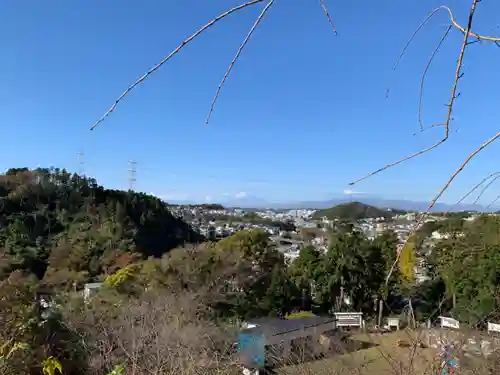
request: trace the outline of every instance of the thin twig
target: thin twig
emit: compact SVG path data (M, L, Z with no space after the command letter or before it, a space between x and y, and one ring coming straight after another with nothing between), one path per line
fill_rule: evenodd
M486 191L500 176L500 175L498 176L496 176L483 188L478 196L473 203L474 204L475 204L479 201L482 196Z
M235 7L223 13L212 20L189 37L180 44L176 49L137 80L125 90L106 113L97 121L94 124L91 128L91 130L95 129L104 119L114 111L119 102L123 100L125 96L129 94L134 88L155 72L182 49L189 43L193 40L203 32L222 19L237 11L241 10L249 6L259 3L263 2L265 0L253 0L243 4Z
M433 124L426 127L420 130L419 132L413 133L413 137L414 136L427 130L437 127L445 126L445 123L439 123L437 124Z
M334 25L332 20L330 16L327 8L322 0L319 0L320 5L322 8L328 20L328 21L332 28L335 34L336 35L338 36L339 35L335 26Z
M479 40L491 41L496 43L500 41L500 37L483 36L473 32L469 29L465 29L460 25L456 21L454 17L453 13L449 7L443 5L437 8L430 12L427 16L421 23L409 39L404 47L397 60L392 70L396 70L401 60L409 46L415 37L423 27L435 14L441 10L445 10L449 13L451 27L452 26L460 31L464 34L468 34L473 37Z
M404 162L408 160L412 159L433 149L438 147L439 146L447 140L447 138L444 138L436 143L429 147L419 151L411 155L392 163L388 164L385 166L365 176L348 184L351 186L364 180L385 170Z
M500 195L496 197L496 198L485 208L488 209L495 203L500 199Z
M421 131L424 131L424 129L421 118L421 113L423 94L425 78L429 68L434 58L442 44L448 35L451 29L452 29L452 25L450 25L446 30L435 49L432 54L425 68L421 78L418 109L418 119Z
M414 234L420 227L438 200L449 187L450 185L457 176L474 157L484 149L499 138L500 138L500 132L499 132L485 142L478 148L468 156L465 160L460 166L451 176L434 199L432 201L429 205L425 212L421 214L415 226L404 243L402 248L406 247L409 241ZM392 265L385 282L385 287L388 287L389 280L393 272L395 267L398 262L402 251L397 253L396 259ZM473 2L476 3L476 0Z
M485 182L492 177L498 175L500 175L500 172L495 172L490 174L477 184L463 196L447 211L450 212L451 212L453 208L454 207L462 202L468 197L476 190Z
M395 162L389 164L349 184L349 185L353 185L385 170L415 157L421 155L438 147L445 142L446 142L449 137L449 124L451 120L454 102L457 96L456 94L458 82L462 75L461 71L463 65L463 61L471 29L475 11L478 0L473 0L473 2L469 14L469 18L466 31L463 40L457 64L454 83L451 92L450 100L449 100L446 120L444 123L445 131L444 138L434 144L433 145ZM419 30L423 25L437 10L436 10L419 26Z
M214 109L215 104L219 96L220 92L226 81L228 76L229 76L236 61L239 57L242 51L248 42L253 33L269 9L273 4L275 0L270 0L268 3L259 15L243 42L241 44L236 54L228 68L223 78L216 91L216 93L212 101L210 109L206 119L205 123L208 124Z
M393 71L395 71L399 65L399 64L406 52L409 46L419 32L425 25L436 13L444 8L448 8L444 6L442 6L435 9L429 14L427 16L421 23L414 32L409 39L405 45L397 59L395 64L393 67Z

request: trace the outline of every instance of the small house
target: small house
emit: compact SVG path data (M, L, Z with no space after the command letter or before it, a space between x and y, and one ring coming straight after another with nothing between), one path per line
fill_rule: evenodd
M318 348L321 347L321 334L336 330L336 319L332 317L307 316L293 319L263 318L249 321L244 329L240 334L238 340L238 352L241 362L245 369L258 369L268 365L272 365L275 359L285 361L290 358L294 341L309 338L316 344Z

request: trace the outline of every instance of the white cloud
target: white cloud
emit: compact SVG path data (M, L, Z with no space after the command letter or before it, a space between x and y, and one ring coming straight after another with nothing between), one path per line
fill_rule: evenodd
M183 193L182 193L170 192L172 193L158 194L151 193L151 195L154 195L163 200L168 202L169 201L180 201L189 200L190 198L189 194Z
M205 197L205 202L210 203L213 201L213 197L209 195L208 195L206 196Z
M351 189L347 189L342 192L346 195L358 195L365 194L367 193L357 191L349 190Z
M248 196L248 193L246 192L240 192L236 194L235 193L235 198L239 199L244 198Z

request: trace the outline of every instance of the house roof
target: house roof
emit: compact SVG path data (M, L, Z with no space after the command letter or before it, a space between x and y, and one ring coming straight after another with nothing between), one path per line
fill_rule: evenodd
M243 330L246 333L260 333L268 336L272 336L284 334L293 331L309 328L320 325L336 321L334 317L307 316L305 317L290 319L268 318L259 318L248 321L248 323L257 326Z

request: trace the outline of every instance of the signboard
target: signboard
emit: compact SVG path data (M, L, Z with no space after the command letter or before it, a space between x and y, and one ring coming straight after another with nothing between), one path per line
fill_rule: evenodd
M362 313L360 312L356 313L356 312L349 313L351 312L335 312L334 314L337 322L337 326L342 327L362 327L363 323L362 317Z
M399 325L400 319L398 318L388 318L387 321L387 325L389 328L394 327L396 327L399 331Z
M458 320L448 317L444 317L440 316L439 318L441 321L441 326L442 328L446 327L448 328L459 329L459 326L460 324Z
M488 322L487 325L487 329L488 333L491 332L500 332L500 324L499 324Z

